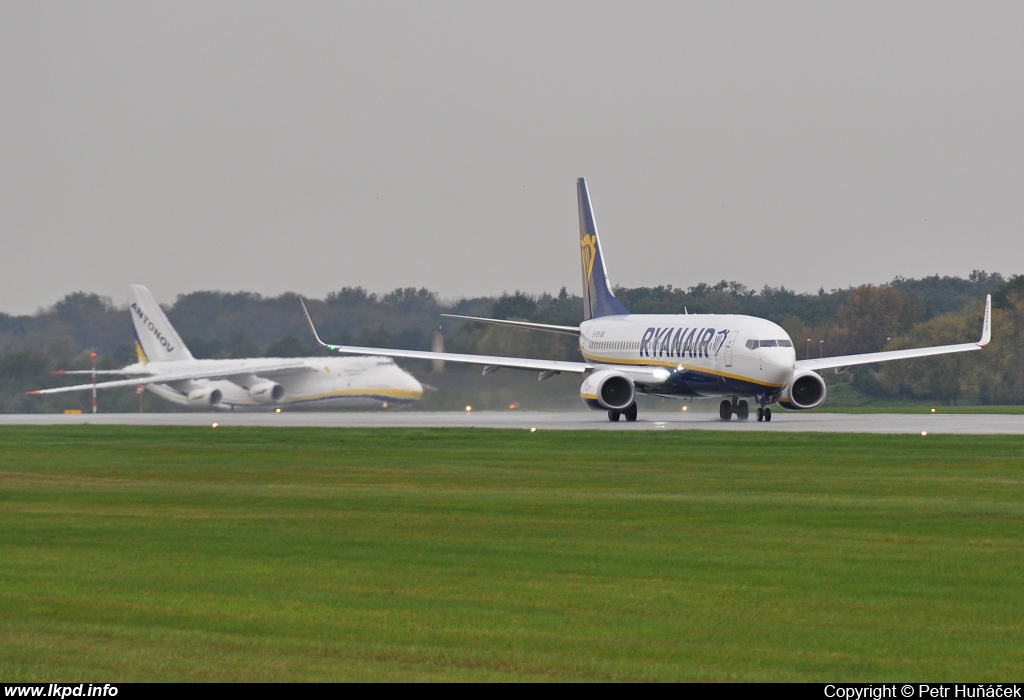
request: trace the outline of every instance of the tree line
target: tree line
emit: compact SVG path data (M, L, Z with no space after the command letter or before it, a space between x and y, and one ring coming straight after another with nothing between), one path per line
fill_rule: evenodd
M798 358L848 354L974 340L980 331L984 294L994 294L993 341L984 352L862 367L826 378L829 385L848 385L847 395L858 401L919 399L949 402L1024 404L1024 370L1020 370L1017 352L1024 329L1024 275L1008 277L976 270L967 279L954 277L897 278L888 283L801 294L780 286L754 290L732 280L680 288L670 286L617 288L616 295L633 313L731 313L763 317L780 324L794 341ZM582 298L563 289L557 294L514 293L449 301L426 289L402 288L378 295L359 287L345 287L322 298L305 300L323 338L332 343L429 350L433 329L441 327L448 351L560 359L579 359L578 345L572 337L441 318L444 313L573 325L582 322ZM52 411L88 402L88 396L25 397L24 391L68 382L51 374L58 369L88 369L92 350L101 369L113 369L136 361L131 322L127 309L95 294L76 292L34 315L0 315L0 412ZM249 292L200 291L182 295L164 310L196 358L285 357L324 354L313 345L295 293L271 297ZM104 394L105 410L132 410L137 406L133 391ZM411 363L407 367L416 374L427 371L426 363ZM146 410L165 410L167 405L153 401ZM452 366L446 371L470 371Z

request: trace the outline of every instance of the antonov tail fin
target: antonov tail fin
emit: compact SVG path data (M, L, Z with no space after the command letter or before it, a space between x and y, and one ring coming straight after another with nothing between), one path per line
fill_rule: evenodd
M628 314L627 310L614 296L609 283L587 185L584 178L578 178L579 222L583 284L584 320L606 316Z
M133 323L138 357L141 362L160 361L190 360L194 359L158 304L145 286L132 284L130 288L134 297L129 309Z

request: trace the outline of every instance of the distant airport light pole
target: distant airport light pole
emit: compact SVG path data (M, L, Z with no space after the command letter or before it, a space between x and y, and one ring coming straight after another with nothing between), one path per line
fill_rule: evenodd
M445 352L445 346L443 332L443 328L439 326L432 331L432 337L431 348L432 352L441 353ZM432 370L435 372L440 372L444 370L444 360L432 360Z
M810 344L812 339L808 338L807 340L805 358L809 360L809 352Z
M97 391L96 387L97 379L96 372L97 354L94 350L91 353L92 383L92 413L97 414Z
M823 358L823 347L824 341L823 339L819 341L819 358Z

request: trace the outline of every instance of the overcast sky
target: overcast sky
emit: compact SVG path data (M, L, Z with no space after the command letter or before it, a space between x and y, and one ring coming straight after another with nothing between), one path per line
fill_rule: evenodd
M514 291L579 291L575 177L587 176L613 284L686 286L723 279L809 291L937 273L966 277L974 268L1014 275L1024 265L1024 2L524 2L59 2L0 2L0 312L30 313L80 289L126 302L129 282L146 283L162 303L196 289L321 295L348 285L383 293L399 286L425 286L448 298Z

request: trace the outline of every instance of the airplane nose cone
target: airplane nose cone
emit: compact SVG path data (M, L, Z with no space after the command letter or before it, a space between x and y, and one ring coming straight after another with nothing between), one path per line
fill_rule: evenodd
M417 401L421 399L424 391L422 384L413 376L409 374L405 374L406 380L403 384L403 390L408 392L408 399L412 401Z
M795 350L788 348L779 348L776 353L767 353L763 360L763 367L764 377L770 384L784 385L788 384L793 375L795 366Z
M422 385L418 382L414 382L414 385L411 391L414 392L414 400L421 400L423 393L423 389Z

